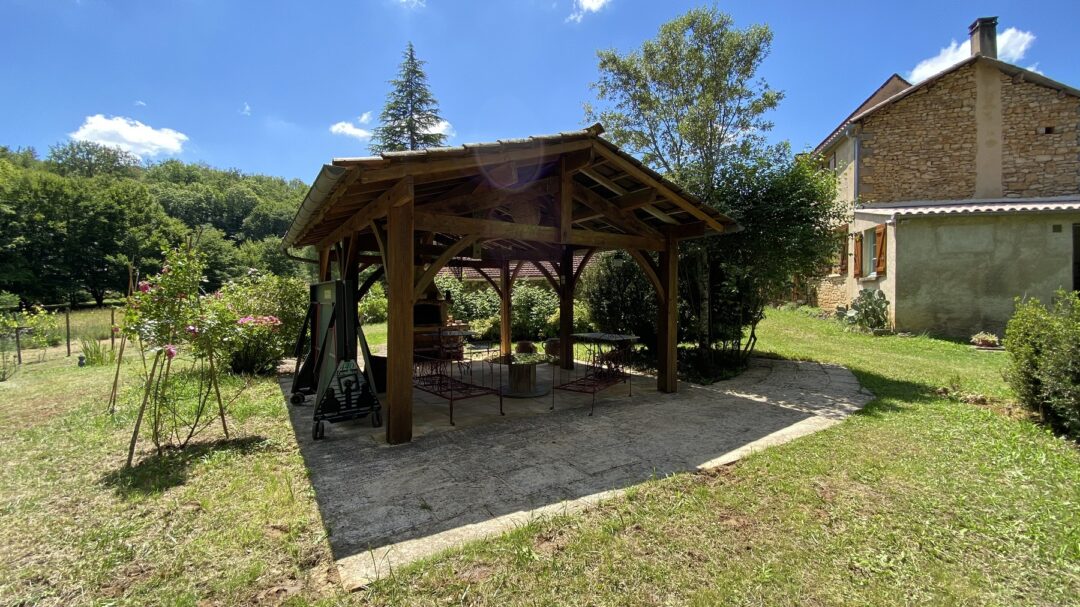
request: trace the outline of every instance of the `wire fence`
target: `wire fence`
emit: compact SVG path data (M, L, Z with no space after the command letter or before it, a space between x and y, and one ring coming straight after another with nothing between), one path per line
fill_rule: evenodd
M59 358L71 358L77 362L84 361L87 356L108 356L116 350L119 339L115 328L122 312L116 307L72 310L69 306L57 309L37 312L42 317L37 317L34 312L9 316L9 322L0 333L0 368L36 363Z

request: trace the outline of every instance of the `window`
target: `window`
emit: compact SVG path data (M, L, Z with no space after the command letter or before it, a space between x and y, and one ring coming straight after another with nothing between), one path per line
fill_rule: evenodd
M862 258L863 262L863 266L862 270L863 276L870 277L875 276L876 260L875 254L876 242L876 230L872 228L864 231L864 235L862 240L863 244L863 253Z
M885 275L887 267L887 229L885 224L879 224L871 228L863 231L858 237L856 246L859 247L857 258L857 276L869 278L877 278Z

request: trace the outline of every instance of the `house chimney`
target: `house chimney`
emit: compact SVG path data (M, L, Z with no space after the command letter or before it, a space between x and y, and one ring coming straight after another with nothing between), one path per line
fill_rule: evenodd
M998 19L997 17L984 17L976 19L969 28L971 46L971 54L997 59L997 49L996 30Z

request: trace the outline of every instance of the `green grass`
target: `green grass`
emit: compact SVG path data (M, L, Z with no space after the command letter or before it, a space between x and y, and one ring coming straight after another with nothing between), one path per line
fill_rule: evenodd
M1029 421L998 413L1010 394L999 376L1004 356L930 338L866 337L795 311L771 311L760 329L759 350L768 355L847 364L877 396L864 412L831 429L755 455L712 474L682 474L648 482L586 513L538 521L493 540L470 544L406 568L364 591L347 596L329 582L333 566L312 493L273 379L260 380L246 390L234 408L232 441L212 432L187 452L145 457L133 473L120 470L134 403L131 388L116 419L101 410L110 377L108 368L76 369L46 362L22 373L14 389L0 383L6 432L0 442L0 604L238 604L287 596L289 604L635 605L640 604L832 605L837 604L1080 605L1080 455L1075 444L1058 439ZM952 395L990 397L993 407L971 405ZM379 330L366 326L372 343ZM137 384L137 365L127 375Z

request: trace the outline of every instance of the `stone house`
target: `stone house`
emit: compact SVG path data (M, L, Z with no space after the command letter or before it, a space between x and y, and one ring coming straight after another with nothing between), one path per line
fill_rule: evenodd
M893 329L965 337L982 330L1001 334L1018 297L1036 297L1047 303L1058 288L1080 289L1080 90L997 59L996 18L980 18L970 25L972 56L915 85L894 74L815 148L814 154L838 175L840 201L850 205L850 223L839 228L841 246L833 273L816 286L816 303L825 310L848 304L863 289L881 289L890 302L889 319Z

